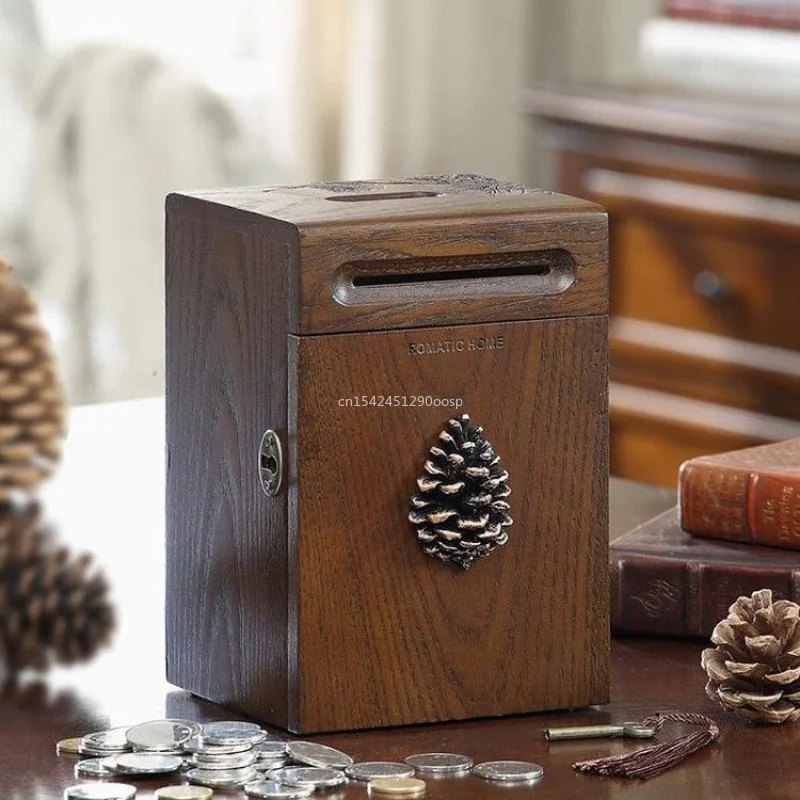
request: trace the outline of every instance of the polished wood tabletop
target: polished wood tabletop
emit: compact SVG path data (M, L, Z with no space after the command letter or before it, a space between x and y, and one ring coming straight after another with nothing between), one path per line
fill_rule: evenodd
M17 685L5 688L0 699L0 799L5 800L56 800L74 782L75 757L56 756L55 745L59 739L157 718L190 718L199 721L239 718L235 713L201 700L167 683L164 676L164 454L163 402L156 399L74 409L63 465L43 494L43 515L56 525L60 539L75 553L90 552L109 580L118 623L112 643L86 664L22 676ZM506 787L471 777L428 781L428 800L479 798L727 798L793 798L800 784L800 725L752 728L717 709L704 693L705 676L699 664L704 642L636 639L619 639L612 643L612 699L608 705L565 712L310 737L342 749L358 760L400 760L413 753L440 751L463 753L478 761L505 759L534 761L544 767L544 779L536 786ZM719 742L697 753L671 771L644 783L577 774L571 767L574 761L636 749L636 741L604 740L546 744L541 735L543 727L640 719L656 711L702 712L719 722L722 732ZM669 491L611 480L612 532L620 532L664 509L675 500ZM343 800L368 797L364 784L356 783L318 796ZM138 798L152 798L157 787L176 782L160 778L137 781ZM658 738L664 742L690 729L666 725ZM243 793L217 790L215 797L244 797Z

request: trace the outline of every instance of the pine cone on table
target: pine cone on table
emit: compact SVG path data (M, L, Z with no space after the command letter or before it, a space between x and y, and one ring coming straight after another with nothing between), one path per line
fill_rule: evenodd
M730 607L728 616L715 627L710 641L717 647L704 650L701 662L708 676L706 691L711 698L720 702L724 708L755 722L778 723L800 720L800 606L788 600L772 601L772 591L766 589L754 593L749 597L741 597Z
M8 511L0 514L0 665L12 674L29 667L43 669L54 662L67 664L87 659L109 639L113 626L113 612L107 597L108 586L104 577L90 568L91 558L85 554L74 559L66 548L56 546L49 531L40 524L38 508L34 506L22 511Z
M14 281L10 266L0 259L0 502L7 501L20 492L31 492L54 468L61 456L61 446L65 433L66 405L48 335L41 325L37 308L24 286Z
M499 466L499 458L483 434L483 427L471 425L469 416L464 414L457 418L449 420L447 428L439 434L439 444L431 448L429 458L425 463L425 474L416 481L420 491L412 497L409 519L417 530L417 536L426 554L457 565L466 570L475 559L484 557L509 540L506 528L512 524L506 499L511 491L507 484L508 473Z

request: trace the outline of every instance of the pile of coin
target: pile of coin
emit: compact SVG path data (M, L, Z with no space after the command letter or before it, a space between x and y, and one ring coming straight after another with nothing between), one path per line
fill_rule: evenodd
M532 785L542 778L541 766L527 762L507 761L488 762L474 766L472 759L464 755L448 753L426 753L409 756L402 762L371 761L355 763L351 757L333 748L310 741L287 741L268 733L255 723L239 721L210 722L202 725L188 720L155 720L155 721L88 734L82 738L62 740L57 746L57 753L73 753L89 757L75 764L76 777L104 780L124 776L150 776L176 774L175 784L156 789L155 796L161 800L209 800L215 789L242 790L247 796L257 798L304 798L317 791L341 786L349 780L366 784L369 796L377 799L425 797L426 785L420 776L441 778L471 775L506 784ZM125 800L136 797L136 788L128 784L108 782L76 784L65 791L65 797L86 800Z

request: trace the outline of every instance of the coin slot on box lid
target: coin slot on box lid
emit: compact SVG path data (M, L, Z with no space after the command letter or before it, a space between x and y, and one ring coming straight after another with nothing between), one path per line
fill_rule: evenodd
M534 296L548 296L565 292L576 280L573 256L563 250L547 250L481 255L427 257L373 261L353 261L342 266L334 278L333 298L342 305L367 305L390 302L459 299L481 296L490 287L493 295Z
M405 191L373 193L346 194L332 195L324 198L329 201L340 202L356 202L385 200L412 199L432 197L438 197L439 193L432 191Z

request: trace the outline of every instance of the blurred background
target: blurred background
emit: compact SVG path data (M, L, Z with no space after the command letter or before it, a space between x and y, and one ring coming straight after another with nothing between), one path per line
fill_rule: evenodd
M800 434L800 336L787 314L791 287L800 288L793 266L800 228L800 121L792 106L800 95L800 2L794 0L325 0L69 0L0 0L0 251L40 304L73 405L163 394L163 195L171 189L471 172L594 198L610 208L612 224L612 461L615 473L673 485L678 458Z

